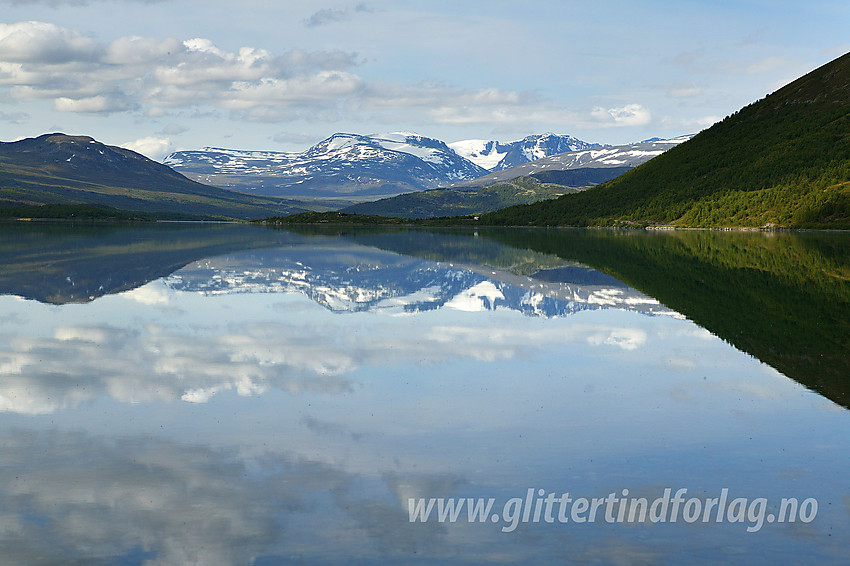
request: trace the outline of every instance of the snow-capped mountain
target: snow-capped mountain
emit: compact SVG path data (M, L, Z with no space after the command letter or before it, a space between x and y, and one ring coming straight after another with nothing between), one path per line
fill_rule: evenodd
M603 147L599 144L588 143L571 136L548 133L539 135L530 135L520 140L506 143L490 140L464 140L448 144L448 146L460 155L489 171L498 171L553 155L568 152Z
M642 164L675 146L690 139L694 135L686 135L664 140L656 138L638 143L615 146L600 146L552 155L501 170L497 170L474 180L455 183L451 187L473 187L486 186L524 176L533 176L545 182L563 183L557 179L557 172L584 169L613 169L613 176L617 176L626 170Z
M336 134L301 153L233 150L208 147L197 151L179 151L168 156L163 163L188 177L205 183L241 191L273 196L324 196L387 195L428 189L478 177L487 171L459 155L441 141L412 133L400 132L380 135Z

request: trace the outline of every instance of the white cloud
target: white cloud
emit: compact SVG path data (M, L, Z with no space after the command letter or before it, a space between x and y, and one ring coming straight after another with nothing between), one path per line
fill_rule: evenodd
M109 113L128 110L134 106L120 96L114 96L98 95L96 96L79 98L59 97L54 100L54 110L65 112L86 113Z
M137 65L149 63L163 59L182 49L182 45L177 39L169 39L161 40L136 36L128 36L116 39L106 46L103 62L115 65Z
M169 138L161 138L152 136L148 136L134 141L127 142L120 144L123 147L139 153L153 160L160 161L172 151L173 145ZM148 304L167 302L168 297L162 294L153 295L146 293L140 293L135 298L141 302Z
M223 107L231 109L242 109L265 105L295 101L308 104L314 101L335 99L352 95L362 88L363 80L355 74L338 71L321 71L316 74L288 79L263 79L257 82L241 81L232 84L229 98L221 103Z
M243 47L238 54L222 52L207 40L194 39L183 42L183 49L165 64L157 66L152 70L157 83L163 85L174 85L182 87L190 87L212 83L220 83L227 85L235 81L260 80L274 71L269 65L270 55L266 51Z
M545 124L547 128L559 127L596 129L617 127L646 126L652 122L651 111L637 103L613 108L595 107L590 111L578 112L550 101L541 99L530 93L515 92L492 89L484 89L480 91L459 93L455 95L446 91L441 97L435 92L429 107L423 103L423 110L436 122L445 124L460 125L478 124L487 125L514 125Z
M628 104L622 107L609 108L595 107L592 111L592 116L602 124L613 126L641 126L649 124L651 120L651 114L649 110L638 104Z
M287 52L275 58L275 63L285 68L296 69L308 69L313 68L329 70L348 68L357 65L358 63L356 54L343 52L338 50L330 51L307 51L296 49Z
M45 23L27 22L3 27L8 57L0 57L0 93L21 101L50 100L55 111L95 115L133 112L148 119L185 117L185 111L208 113L221 110L233 120L260 123L339 121L358 116L385 123L410 122L412 114L416 120L451 126L481 125L529 128L542 123L547 128L645 126L652 120L648 109L634 103L618 108L597 108L584 115L531 92L497 88L463 89L435 82L372 81L351 70L360 63L356 54L337 50L292 50L278 54L252 45L228 51L209 38L195 37L187 39L157 38L129 34L102 44L76 31ZM141 152L151 156L164 154L167 143L163 134L160 139L137 140L147 145ZM368 11L360 5L346 13Z
M34 62L45 64L58 64L81 60L88 61L96 60L101 54L102 48L93 40L75 31L62 28L50 23L30 21L12 24L0 24L0 60L17 63Z
M231 52L218 46L213 40L198 37L182 40L170 38L160 39L135 35L119 37L104 45L75 31L47 23L26 22L4 26L0 35L0 83L12 98L23 101L51 100L56 111L89 114L137 112L149 118L161 118L188 109L207 112L211 109L230 110L232 118L256 122L278 122L297 119L308 121L336 121L356 113L371 112L376 121L408 120L401 115L415 112L444 124L519 124L533 120L562 125L569 114L561 108L549 107L530 93L495 88L461 89L435 83L371 82L350 70L359 63L357 55L337 50L310 51L297 49L279 54L248 45ZM365 7L358 6L355 11L368 11Z
M282 104L315 106L315 101L333 101L348 96L362 87L363 79L343 69L356 64L355 55L339 51L291 51L278 56L260 48L244 46L233 52L222 49L209 39L196 37L182 41L173 38L159 39L132 35L118 38L104 45L75 31L44 22L23 22L15 24L0 24L0 85L5 86L13 99L26 101L42 99L52 100L56 111L103 114L140 110L149 117L166 115L168 109L193 108L208 106L234 110L260 110Z

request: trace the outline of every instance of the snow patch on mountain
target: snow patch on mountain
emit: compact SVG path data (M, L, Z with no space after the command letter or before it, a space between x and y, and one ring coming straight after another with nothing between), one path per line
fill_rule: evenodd
M410 154L428 162L443 165L448 161L450 148L442 142L413 133L407 132L394 132L394 133L374 135L369 137L386 150Z
M560 153L602 147L600 144L590 143L571 136L548 133L531 135L522 139L506 143L492 140L481 140L477 139L463 140L448 144L455 152L489 171L498 171Z
M447 145L459 155L488 170L494 169L509 151L509 146L490 140L469 139L450 143Z

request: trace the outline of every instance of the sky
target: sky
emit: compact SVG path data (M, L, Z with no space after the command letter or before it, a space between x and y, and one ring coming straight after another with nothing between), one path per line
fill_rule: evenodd
M337 132L365 134L408 131L450 142L474 138L507 142L546 132L577 136L584 141L614 145L696 132L850 50L850 4L845 0L690 0L498 1L320 0L294 2L281 0L0 0L0 140L8 142L52 132L91 136L105 144L125 146L158 161L171 152L209 146L248 150L302 151Z

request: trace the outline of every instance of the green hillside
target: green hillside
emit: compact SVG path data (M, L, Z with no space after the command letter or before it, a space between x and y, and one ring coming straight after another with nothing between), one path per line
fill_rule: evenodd
M371 202L357 204L342 210L347 213L400 217L405 218L425 218L474 214L492 211L518 204L526 204L554 198L565 194L579 192L579 188L550 183L544 183L533 177L520 177L510 181L472 190L438 189L408 193Z
M579 226L649 224L703 227L747 227L828 228L850 229L850 54L846 54L797 80L763 99L744 108L686 142L620 177L579 194L566 195L556 200L508 208L483 216L480 221L496 225L560 225Z
M113 210L138 212L171 217L183 215L250 219L276 214L288 214L304 210L278 198L257 197L193 182L165 166L127 149L102 144L89 137L58 134L47 134L34 138L0 144L0 208L5 216L14 216L14 209L20 207L23 216L40 216L33 206L64 205L70 210L82 207L102 207Z

